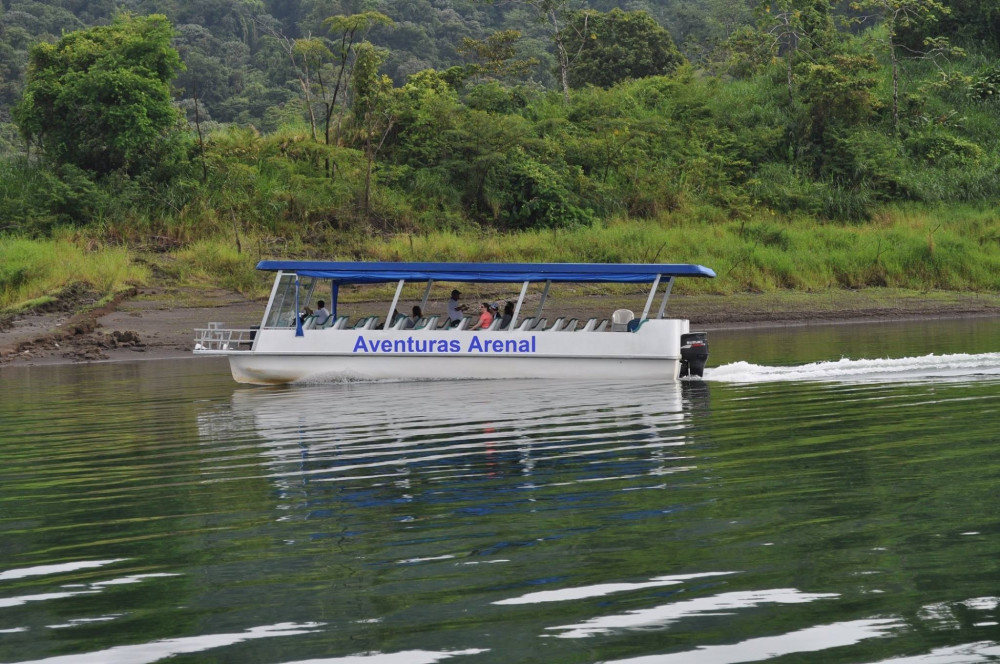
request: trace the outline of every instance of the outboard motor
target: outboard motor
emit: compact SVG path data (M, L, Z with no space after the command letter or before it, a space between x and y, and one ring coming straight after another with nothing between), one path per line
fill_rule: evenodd
M703 332L682 334L680 339L681 347L680 351L681 357L680 376L702 376L709 353L707 337L707 333Z

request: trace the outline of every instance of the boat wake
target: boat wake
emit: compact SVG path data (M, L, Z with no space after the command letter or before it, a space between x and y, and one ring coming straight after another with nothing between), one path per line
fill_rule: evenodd
M729 383L750 383L804 381L839 382L920 382L930 380L959 380L1000 378L1000 353L968 354L932 355L891 359L844 359L793 366L765 366L742 362L737 362L706 370L704 378L709 381Z

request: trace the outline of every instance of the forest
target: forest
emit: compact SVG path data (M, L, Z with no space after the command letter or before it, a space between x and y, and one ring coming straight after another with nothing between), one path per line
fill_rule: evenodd
M350 259L651 261L704 262L729 278L711 287L721 291L881 286L994 290L1000 288L1000 226L994 209L1000 190L1000 6L993 0L634 0L622 2L559 0L125 0L2 0L0 24L0 306L8 306L55 287L39 277L67 241L86 253L115 250L163 252L239 290L253 290L252 262L262 255L303 255Z

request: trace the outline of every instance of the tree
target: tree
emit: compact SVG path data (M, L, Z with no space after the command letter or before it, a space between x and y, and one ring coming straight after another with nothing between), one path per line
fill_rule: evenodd
M515 4L526 5L534 11L538 20L549 25L555 45L561 86L566 104L570 102L570 93L569 74L571 59L569 52L564 40L565 34L563 27L570 14L570 0L509 0ZM480 0L487 3L492 4L499 0Z
M378 12L370 11L361 14L346 16L334 16L325 20L324 24L335 41L335 75L332 82L328 84L321 76L319 80L320 88L325 110L325 131L326 143L330 144L331 119L338 102L339 95L346 82L351 76L351 57L355 50L356 41L362 39L373 28L377 26L393 27L393 21L387 16Z
M324 19L323 24L331 38L313 37L289 39L273 26L265 26L286 53L303 93L304 102L314 140L318 140L316 116L314 106L317 102L323 106L324 143L330 145L332 141L332 120L340 99L340 95L351 76L351 70L354 64L356 42L361 39L375 26L393 26L392 20L383 14L371 11L349 16L334 16ZM327 172L331 172L330 163L327 159Z
M589 84L607 88L621 81L671 73L685 60L676 47L670 34L645 11L625 12L619 9L613 9L607 13L588 11L577 12L572 15L559 36L568 51L575 54L568 73L570 87L579 87Z
M786 83L789 105L794 101L794 70L797 63L803 59L809 59L816 62L817 58L809 57L810 53L819 52L826 58L835 38L835 31L830 0L772 0L758 7L760 28L767 33L771 40L770 49L773 53L782 55L785 63Z
M132 175L148 170L163 160L177 137L179 112L171 103L170 82L183 66L177 51L170 44L174 31L164 15L136 17L125 14L116 18L112 24L69 33L54 44L37 44L31 51L24 94L13 115L20 131L27 140L39 144L44 155L58 164L68 163L99 174L121 171Z
M947 38L939 37L924 37L923 42L924 50L916 50L904 46L899 39L900 32L919 24L927 25L936 21L939 17L950 13L950 9L937 0L859 0L850 6L856 11L870 11L880 22L884 31L884 42L890 58L892 79L892 107L893 129L898 132L899 126L899 107L900 67L901 51L911 53L910 57L931 58L941 54L963 54L961 49L952 48ZM857 20L865 21L868 15Z
M538 63L538 59L532 58L516 60L514 44L522 36L518 30L505 30L494 33L484 40L464 38L456 51L464 57L474 61L469 67L470 74L489 79L498 79L522 76Z
M395 122L395 115L392 108L391 97L393 89L391 79L387 76L378 74L378 70L384 62L388 52L363 41L356 49L356 58L352 80L353 111L355 124L366 159L366 167L363 200L363 214L367 218L370 210L371 190L371 181L374 162Z

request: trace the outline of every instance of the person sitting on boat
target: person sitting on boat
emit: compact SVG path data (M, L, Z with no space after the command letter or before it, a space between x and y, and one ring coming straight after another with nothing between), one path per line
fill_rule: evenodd
M390 325L395 325L402 319L408 319L408 317L399 312L395 308L392 313L390 321Z
M463 313L466 309L466 305L462 304L459 304L459 298L461 294L459 290L456 289L452 291L450 300L448 302L448 327L454 327L460 324L464 317Z
M314 317L314 326L319 327L326 324L331 315L330 311L327 309L323 300L319 300L317 303L318 309L312 314Z
M504 308L499 327L502 330L506 330L509 326L513 318L514 308L514 303L510 301L507 301Z
M493 318L489 304L484 301L481 305L481 312L478 320L475 325L471 328L472 330L485 329L491 325Z
M404 325L404 329L413 329L422 317L422 312L419 306L415 305L412 309L412 314Z

